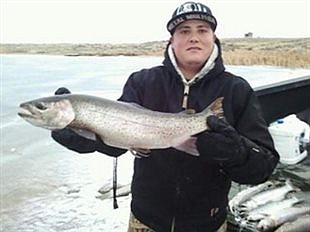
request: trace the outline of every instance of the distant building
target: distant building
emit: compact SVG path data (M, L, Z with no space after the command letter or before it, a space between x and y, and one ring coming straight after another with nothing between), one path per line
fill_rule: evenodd
M253 33L251 32L249 32L243 35L245 36L243 37L248 38L253 38Z

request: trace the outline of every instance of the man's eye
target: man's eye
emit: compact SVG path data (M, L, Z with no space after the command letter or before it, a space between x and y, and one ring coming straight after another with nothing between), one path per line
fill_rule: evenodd
M187 30L183 30L179 32L182 34L188 34L190 32Z
M198 33L208 33L210 31L206 29L202 29L198 31L200 32Z

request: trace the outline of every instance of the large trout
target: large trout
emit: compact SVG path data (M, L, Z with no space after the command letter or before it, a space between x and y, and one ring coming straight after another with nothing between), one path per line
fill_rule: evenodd
M76 131L86 130L96 134L107 144L111 146L127 149L132 149L136 148L145 149L160 149L172 147L186 152L192 155L199 155L195 143L195 139L194 135L208 129L206 118L211 115L223 116L222 97L218 98L200 113L190 113L186 111L179 113L166 113L154 111L144 108L136 104L110 100L94 96L73 94L66 94L37 99L20 104L21 111L17 114L33 125L51 130L58 130L67 127L74 129Z

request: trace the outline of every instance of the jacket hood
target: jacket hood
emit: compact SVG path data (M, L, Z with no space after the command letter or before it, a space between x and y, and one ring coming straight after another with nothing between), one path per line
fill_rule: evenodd
M210 56L202 68L194 77L194 78L188 81L185 78L177 66L175 58L169 42L166 48L165 54L165 58L163 63L168 69L177 79L183 83L184 87L182 106L183 110L188 108L188 99L190 90L190 86L201 82L201 80L205 80L214 78L219 75L225 70L222 59L221 52L221 48L219 40L216 37L215 45L213 50Z

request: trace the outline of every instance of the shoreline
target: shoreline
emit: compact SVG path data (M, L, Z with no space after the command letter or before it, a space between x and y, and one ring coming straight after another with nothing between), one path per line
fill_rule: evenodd
M310 38L238 38L233 39L220 39L221 43L224 62L228 65L266 65L287 67L294 68L310 68ZM97 44L84 43L76 44L66 43L44 44L1 44L0 54L22 54L43 55L80 56L163 56L168 41L152 41L154 42L136 43L110 44L108 43Z

